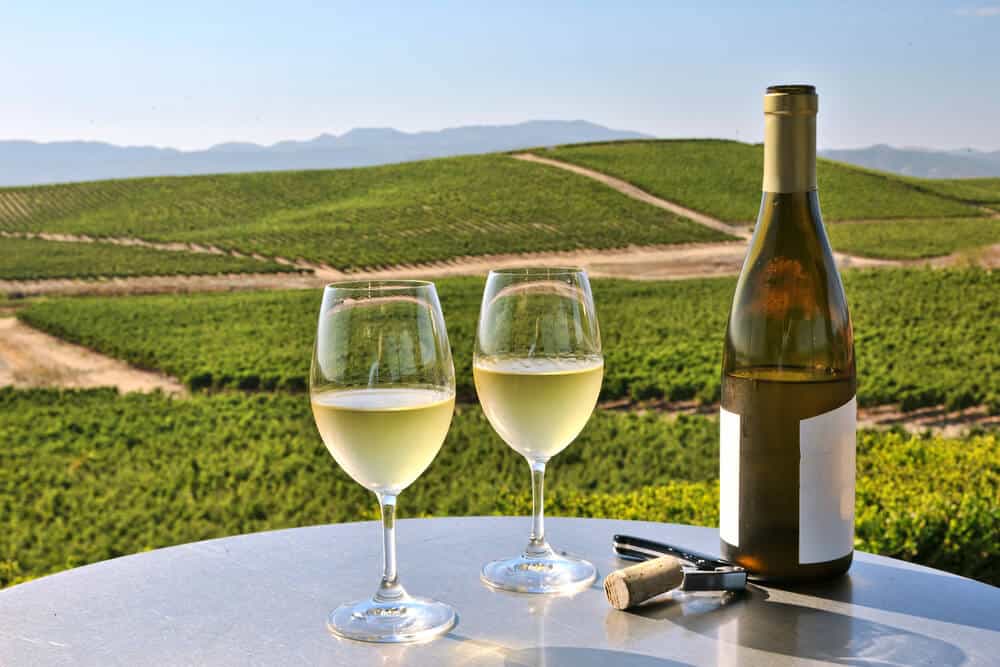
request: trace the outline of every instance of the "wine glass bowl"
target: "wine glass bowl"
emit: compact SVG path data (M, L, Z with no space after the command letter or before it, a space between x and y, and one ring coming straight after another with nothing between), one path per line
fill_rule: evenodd
M327 625L332 632L348 639L395 643L425 640L446 632L456 623L456 613L448 604L409 595L398 581L395 551L395 508L397 495L416 480L435 458L447 434L455 404L455 374L445 326L434 284L422 281L366 281L330 284L324 290L310 375L311 404L317 427L330 454L350 477L377 495L382 515L383 541L383 575L377 592L369 599L343 604L330 614Z
M476 389L486 417L503 440L529 462L532 479L533 510L532 533L522 555L485 564L480 576L484 583L496 589L532 593L572 593L589 586L596 578L596 568L585 560L554 550L544 538L544 473L547 462L566 447L582 432L596 404L604 372L598 321L586 272L575 268L528 268L491 271L487 280L479 318L473 368Z

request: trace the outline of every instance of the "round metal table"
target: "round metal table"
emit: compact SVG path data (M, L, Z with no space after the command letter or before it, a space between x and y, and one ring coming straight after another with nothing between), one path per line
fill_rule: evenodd
M878 664L883 665L995 665L1000 658L1000 589L957 576L879 556L857 553L850 574L833 583L794 590L755 586L744 595L683 594L670 601L633 612L612 611L599 584L571 598L549 598L489 591L478 580L479 567L488 559L509 555L523 546L530 525L527 518L487 517L405 520L397 522L401 579L411 593L436 597L455 605L461 618L450 634L423 645L373 645L337 639L325 629L326 614L339 603L372 594L380 568L378 527L372 522L320 526L253 534L178 546L93 564L0 591L0 665L401 665L662 667L684 665ZM622 564L609 549L612 533L632 533L717 554L718 530L679 525L607 520L550 518L547 531L554 545L591 558L603 575Z

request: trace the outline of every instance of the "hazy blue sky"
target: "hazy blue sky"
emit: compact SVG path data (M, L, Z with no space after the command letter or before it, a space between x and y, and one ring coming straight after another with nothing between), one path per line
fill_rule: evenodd
M877 143L1000 150L1000 0L975 3L919 2L830 2L803 9L792 3L533 3L489 2L311 3L294 0L214 3L206 0L154 3L4 0L0 18L0 138L63 139L78 138L195 148L229 140L271 142L372 125L418 130L477 123L506 123L539 118L583 119L664 136L713 136L758 141L762 135L761 94L769 82L812 82L821 94L820 147L847 147Z

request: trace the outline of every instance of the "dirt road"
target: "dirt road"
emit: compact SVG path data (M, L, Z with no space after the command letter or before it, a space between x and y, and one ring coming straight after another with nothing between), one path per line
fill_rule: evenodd
M485 275L490 269L520 266L584 266L593 276L640 279L677 279L737 274L746 251L744 241L722 243L631 247L611 250L588 250L476 256L418 265L402 265L386 269L346 273L333 270L324 270L309 274L235 274L192 276L158 276L93 280L68 280L0 281L0 293L28 296L51 295L104 295L212 291L317 288L330 281L358 279L427 278L468 275Z
M751 236L748 228L736 227L715 218L673 202L668 201L647 192L625 181L603 173L570 163L543 157L529 153L513 154L514 159L548 165L596 180L629 197L671 212L677 215L694 221L702 225L739 238L747 239Z
M907 412L900 411L899 405L889 405L858 408L858 428L880 430L898 427L915 434L927 431L946 437L961 437L972 428L987 428L1000 427L1000 415L991 415L985 406L978 406L957 410L950 410L942 405L925 407ZM700 404L693 401L668 402L660 400L653 400L636 403L626 399L604 402L598 407L613 411L660 414L669 419L682 415L718 415L719 404Z
M185 394L186 390L179 381L160 374L138 370L118 360L102 355L80 346L74 345L31 328L12 317L0 317L0 386L12 386L22 388L39 387L84 388L112 386L123 392L160 390L172 394Z

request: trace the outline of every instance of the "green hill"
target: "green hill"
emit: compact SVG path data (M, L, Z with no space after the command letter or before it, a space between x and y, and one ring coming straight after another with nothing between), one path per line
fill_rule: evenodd
M212 244L229 249L322 262L343 269L443 260L457 256L724 240L727 236L627 197L589 179L544 166L518 161L504 155L484 155L357 169L141 179L0 189L0 229L56 232Z
M592 179L560 169L493 154L355 169L133 179L0 189L0 230L80 234L98 237L135 237L152 241L206 244L271 257L299 258L348 270L448 260L463 255L505 254L728 240L728 236L624 195ZM978 203L1000 201L1000 179L941 180L911 179L821 160L819 170L822 206L827 220L864 219L897 220L883 228L831 230L834 249L876 257L913 258L936 256L997 241L997 225L988 221ZM719 139L616 142L561 147L539 153L615 175L653 193L734 223L754 220L759 202L762 147ZM34 248L10 244L0 255L0 278L83 277L280 270L269 264L203 255L159 254L147 249L101 247L73 248L36 242Z
M613 175L656 195L730 222L750 222L756 219L760 201L763 146L724 140L658 140L590 144L561 147L537 153ZM982 215L974 206L918 189L904 178L821 159L817 166L821 205L826 221L855 219L920 218Z

